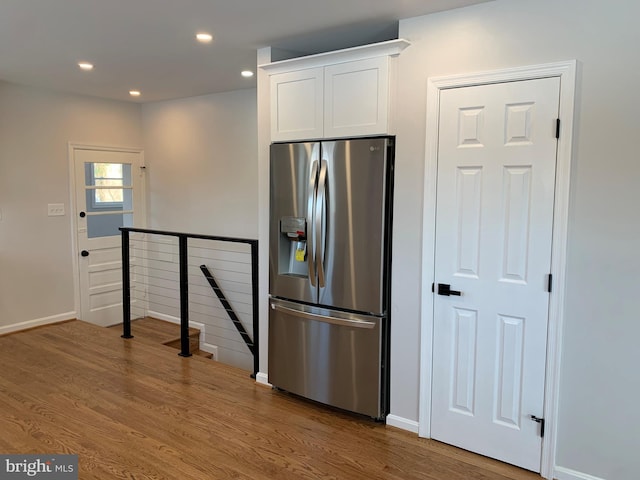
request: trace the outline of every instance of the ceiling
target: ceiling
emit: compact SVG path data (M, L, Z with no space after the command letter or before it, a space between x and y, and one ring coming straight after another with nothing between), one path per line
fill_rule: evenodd
M0 80L59 91L105 98L141 102L157 101L255 87L255 77L247 79L240 76L242 69L256 70L256 49L270 45L279 56L284 51L314 53L396 38L397 20L484 2L490 0L0 0ZM206 45L195 42L195 33L201 31L212 33L215 41ZM81 71L76 64L80 61L92 62L96 67L90 72ZM143 94L135 100L127 93L134 88Z

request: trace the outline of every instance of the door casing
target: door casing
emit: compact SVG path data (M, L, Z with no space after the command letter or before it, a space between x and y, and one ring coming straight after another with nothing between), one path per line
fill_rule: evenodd
M80 142L69 142L68 147L69 177L70 186L69 195L70 215L72 261L74 288L74 308L77 317L81 315L81 291L80 280L78 238L77 237L78 221L75 213L77 210L76 192L75 157L75 150L90 150L114 152L136 153L141 155L141 162L143 166L145 165L143 149L130 147L108 146L79 143ZM141 185L141 197L143 200L141 205L139 218L140 224L143 228L146 224L146 183L143 178Z
M434 282L435 263L436 179L437 175L440 92L445 89L560 76L560 104L559 108L560 128L557 155L551 269L553 280L553 288L550 296L544 407L546 431L542 446L541 475L545 478L552 478L554 472L557 430L556 425L560 371L561 340L564 311L567 239L574 114L574 104L577 61L570 61L451 76L429 78L427 86L427 110L423 210L422 275L420 354L419 429L419 436L429 438L431 433L431 411L433 348L434 301L430 286Z

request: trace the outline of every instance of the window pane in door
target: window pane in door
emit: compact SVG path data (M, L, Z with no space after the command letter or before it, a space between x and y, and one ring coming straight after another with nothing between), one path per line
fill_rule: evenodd
M133 200L131 164L86 162L84 170L85 176L85 193L87 220L87 238L94 238L120 235L119 226L133 226L133 213L122 213L133 210Z
M116 236L120 235L119 227L123 226L132 227L133 225L133 214L130 213L126 214L115 213L113 214L87 216L87 234L88 238L95 238L109 236Z
M94 202L96 190L92 189L86 189L86 212L117 212L125 210L131 210L133 205L133 193L132 189L116 188L118 189L108 189L111 191L117 190L120 201L98 203Z
M95 188L88 188L87 192L87 208L101 209L105 207L112 209L126 201L123 189L117 187L122 187L131 186L131 165L118 163L93 163L89 162L85 164L85 186Z

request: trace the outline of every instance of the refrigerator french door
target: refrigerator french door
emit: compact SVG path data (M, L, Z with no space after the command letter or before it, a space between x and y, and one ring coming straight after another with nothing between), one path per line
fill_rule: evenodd
M316 401L382 419L388 414L388 394L389 296L393 138L373 138L271 145L270 172L270 300L269 333L269 382L276 387Z

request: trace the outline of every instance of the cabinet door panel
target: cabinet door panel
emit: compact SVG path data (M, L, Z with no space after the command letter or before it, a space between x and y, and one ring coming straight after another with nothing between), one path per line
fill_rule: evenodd
M321 138L323 134L323 67L278 74L271 76L271 135L272 141L282 141Z
M324 134L326 138L385 134L389 133L389 57L378 57L369 59L338 64L325 67L325 85L324 108L325 113Z

